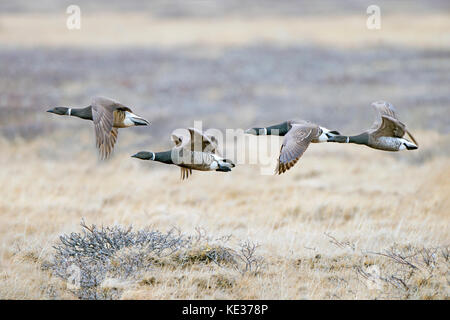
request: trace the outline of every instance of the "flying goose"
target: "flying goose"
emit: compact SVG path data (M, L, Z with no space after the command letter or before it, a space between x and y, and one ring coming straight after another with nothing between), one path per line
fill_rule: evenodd
M247 129L245 133L256 135L277 135L284 136L275 173L281 174L293 167L306 150L311 142L314 143L326 142L330 137L341 134L336 131L331 131L308 121L302 120L298 121L290 120L277 125L264 128L255 128Z
M150 160L164 163L178 165L181 169L181 180L187 179L193 170L208 171L217 171L226 172L231 171L231 168L235 167L234 163L230 160L222 158L217 151L217 140L212 136L207 135L199 130L192 128L188 128L186 134L178 134L174 133L171 137L173 142L175 143L175 147L168 151L162 152L152 152L142 151L135 154L132 157L144 160Z
M88 120L92 120L94 124L96 139L96 145L99 150L101 159L105 159L109 157L113 149L117 139L118 132L118 128L123 128L135 126L149 125L149 122L143 118L134 114L131 109L120 103L112 99L104 97L95 97L89 106L84 108L78 108L56 107L46 111L59 115L73 116Z
M377 112L377 117L371 128L360 134L355 136L333 136L328 139L329 142L348 143L363 144L373 148L388 151L413 150L418 148L418 144L410 132L406 128L405 124L399 121L396 115L394 106L388 102L382 101L378 101L371 104L371 105ZM411 138L412 142L404 138L405 132Z

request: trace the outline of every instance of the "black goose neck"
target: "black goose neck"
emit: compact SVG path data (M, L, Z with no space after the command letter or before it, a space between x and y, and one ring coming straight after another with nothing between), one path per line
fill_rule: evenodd
M93 120L92 113L92 108L93 107L89 106L85 108L74 108L70 109L70 114L71 116L75 116L84 119L89 120Z
M166 151L164 152L158 152L154 153L154 161L162 162L168 164L173 164L172 157L172 151Z
M267 132L267 135L276 135L283 136L287 134L291 127L290 123L286 121L286 122L272 126L270 126L266 128Z
M349 143L361 144L365 144L367 145L369 141L369 135L366 133L362 133L362 134L354 136L350 136L349 139Z

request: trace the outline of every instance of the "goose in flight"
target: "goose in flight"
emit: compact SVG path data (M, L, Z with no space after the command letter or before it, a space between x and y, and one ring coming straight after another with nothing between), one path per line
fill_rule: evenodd
M284 136L284 139L281 148L275 173L281 174L288 170L295 165L311 143L319 143L328 141L329 138L340 134L339 132L330 130L305 120L297 121L291 120L280 124L264 128L252 128L245 131L245 133L256 135L277 135Z
M418 144L415 139L403 123L398 120L394 106L388 102L382 101L378 101L371 104L371 106L377 111L377 117L371 128L360 134L355 136L343 136L341 135L330 137L327 142L349 143L362 144L376 149L388 151L413 150L418 149ZM406 133L412 141L402 138Z
M113 149L117 139L118 133L118 128L124 128L134 126L141 126L150 124L148 121L141 117L134 114L131 109L120 103L112 99L104 97L94 97L89 107L80 108L56 107L46 111L57 115L74 116L82 119L94 121L96 141L96 145L99 150L101 159L105 159L109 157Z
M218 146L216 138L208 135L194 128L189 128L182 134L174 133L171 137L176 146L171 150L163 152L152 152L142 151L135 154L132 157L144 160L150 160L179 166L181 169L181 180L187 179L193 170L206 171L217 171L226 172L231 171L231 168L235 167L234 163L230 160L222 158L218 153L217 148Z

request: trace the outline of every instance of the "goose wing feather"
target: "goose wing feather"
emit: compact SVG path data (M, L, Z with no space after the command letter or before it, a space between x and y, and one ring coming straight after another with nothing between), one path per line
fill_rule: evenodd
M125 111L132 111L115 100L102 97L98 97L93 99L92 103L91 103L94 126L96 138L96 145L99 150L101 159L105 159L109 157L117 140L118 132L117 128L114 127L114 124L125 118Z
M380 101L372 104L372 106L377 112L377 117L373 125L369 131L374 137L386 136L391 137L396 137L400 138L403 137L406 131L406 126L402 122L398 120L394 106L388 102Z
M176 147L185 148L192 151L201 151L213 153L218 153L217 147L218 147L217 139L213 136L207 135L197 129L193 128L188 128L189 135L185 134L177 133L172 134L171 138L174 143ZM201 150L199 150L200 144L201 142Z
M292 128L285 136L280 150L280 154L276 170L276 173L281 174L293 167L306 150L313 139L319 135L319 127L314 124L305 122L300 124L296 123L292 124Z

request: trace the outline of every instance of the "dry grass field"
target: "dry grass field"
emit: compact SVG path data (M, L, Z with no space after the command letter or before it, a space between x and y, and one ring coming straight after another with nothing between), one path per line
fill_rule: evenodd
M244 1L214 6L214 2L174 2L173 8L154 1L154 6L123 8L114 3L107 11L81 0L82 30L69 32L65 27L65 8L51 7L52 0L36 8L22 1L0 4L0 224L0 299L450 299L450 93L450 13L445 0L405 6L403 1L380 2L383 27L378 31L367 30L365 7L349 1L342 8L313 6L313 2L301 1L293 8L282 0L278 10ZM237 165L231 173L196 172L186 181L181 181L178 167L130 159L131 154L141 150L157 151L169 148L171 131L193 125L194 120L203 120L203 128L244 128L275 124L290 118L307 119L352 135L370 126L374 116L369 103L382 99L392 102L420 145L419 150L390 153L355 145L312 144L296 166L281 176L260 174L261 165L245 163ZM97 160L92 123L54 116L45 112L49 106L84 106L97 94L114 97L151 121L152 126L121 130L113 157L107 161ZM81 268L81 287L72 286L68 269L73 264ZM65 261L64 249L73 249L80 254ZM256 152L255 140L245 142L248 154ZM274 168L278 148L269 153ZM72 246L67 239L77 239L84 245ZM101 251L88 249L104 243Z

